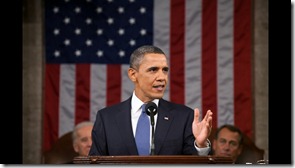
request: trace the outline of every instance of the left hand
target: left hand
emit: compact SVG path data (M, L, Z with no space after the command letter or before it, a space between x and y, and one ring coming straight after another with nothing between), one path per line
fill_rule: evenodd
M211 132L212 126L212 117L213 113L210 111L212 110L208 110L205 116L201 122L199 120L199 109L197 108L195 109L194 110L194 120L192 126L193 133L195 138L195 141L198 147L203 148L203 147L207 147L207 140Z

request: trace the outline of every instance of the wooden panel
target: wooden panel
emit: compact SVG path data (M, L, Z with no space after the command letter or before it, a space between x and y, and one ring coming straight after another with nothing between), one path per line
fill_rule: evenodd
M220 157L208 156L182 155L170 155L166 156L162 155L158 155L156 156L95 156L83 157L79 156L74 158L73 163L78 164L231 164L233 163L231 158L229 157Z

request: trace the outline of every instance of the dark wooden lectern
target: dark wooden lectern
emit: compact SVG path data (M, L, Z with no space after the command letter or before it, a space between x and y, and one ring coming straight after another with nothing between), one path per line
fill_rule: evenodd
M93 156L83 157L79 156L74 158L73 163L76 164L233 164L233 160L229 157L225 157L205 156L183 155L166 155L168 156L162 155L154 155L152 156Z

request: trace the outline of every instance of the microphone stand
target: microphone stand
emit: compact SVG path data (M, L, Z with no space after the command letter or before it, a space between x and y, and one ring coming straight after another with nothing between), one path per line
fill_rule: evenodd
M154 115L157 114L157 105L153 102L149 102L149 104L148 102L146 106L145 106L147 114L148 115L150 116L150 120L152 128L151 146L150 156L151 155L155 155L155 151L154 136L155 131L154 130Z
M151 149L150 155L155 155L154 149L155 151L154 137L154 112L151 112L150 115L151 120L152 132Z

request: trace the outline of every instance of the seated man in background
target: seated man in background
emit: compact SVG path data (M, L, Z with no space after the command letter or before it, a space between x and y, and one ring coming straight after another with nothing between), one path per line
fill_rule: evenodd
M212 149L213 147L213 154L216 156L228 157L232 157L234 163L237 163L237 158L241 153L243 148L242 144L243 142L243 138L242 133L239 128L236 127L232 125L224 125L220 127L217 129L213 142Z
M76 125L73 131L72 137L73 139L73 147L76 153L77 152L79 155L80 156L88 156L89 151L92 144L91 132L93 127L93 123L89 121L85 121Z

